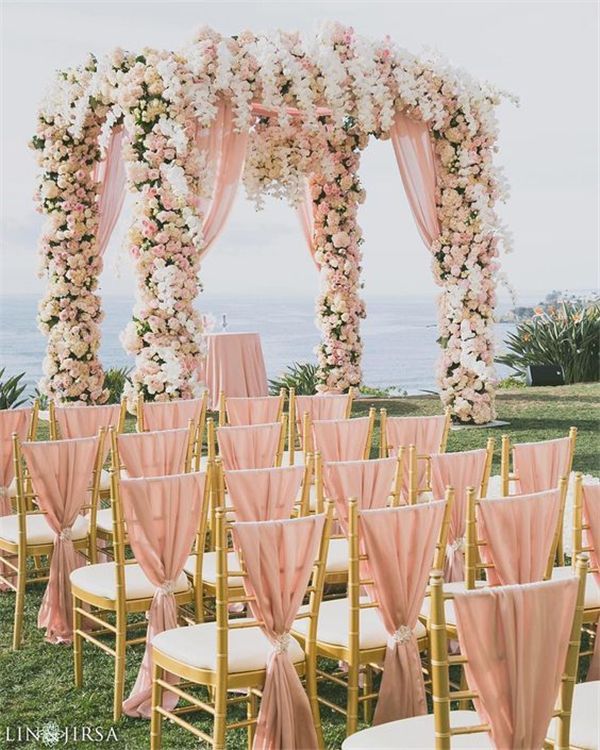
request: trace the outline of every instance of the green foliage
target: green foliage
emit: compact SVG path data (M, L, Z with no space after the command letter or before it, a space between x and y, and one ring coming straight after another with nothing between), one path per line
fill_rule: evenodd
M524 376L527 365L536 364L559 364L563 367L566 383L594 382L599 380L600 305L596 304L587 305L565 301L557 307L551 307L544 311L540 309L534 317L518 324L516 331L508 335L505 341L509 352L497 358L497 362L511 367L517 375Z
M123 394L125 385L127 381L131 368L122 367L120 368L110 368L105 371L104 388L109 390L108 404L120 403Z
M406 390L402 389L397 386L376 387L372 386L362 385L359 390L361 395L373 398L386 398L405 397L408 395Z
M285 371L277 378L269 380L269 390L272 395L278 395L282 388L286 389L294 388L297 395L314 395L317 391L317 382L318 366L312 363L301 363L295 362L287 367Z
M34 390L34 394L31 400L33 401L36 400L38 401L39 407L42 410L48 410L49 401L48 396L40 391L37 387Z
M26 403L28 397L21 398L25 391L27 386L20 381L25 377L25 373L21 373L8 378L4 380L5 368L0 368L0 409L5 409L16 408Z

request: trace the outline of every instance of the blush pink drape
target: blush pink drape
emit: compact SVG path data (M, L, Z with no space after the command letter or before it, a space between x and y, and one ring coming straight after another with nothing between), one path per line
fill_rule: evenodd
M304 474L303 466L273 468L225 471L225 482L231 503L235 511L235 517L237 521L254 521L283 520L291 516L295 502L299 495Z
M166 402L143 402L143 418L145 431L154 431L176 429L188 427L190 419L196 424L200 418L202 407L202 398L195 399L185 399Z
M359 535L367 557L366 563L367 575L375 581L370 596L378 602L378 610L388 635L383 675L373 722L378 724L427 713L427 707L420 655L414 631L423 602L444 514L445 500L417 505L366 511L359 514Z
M314 233L314 206L309 181L305 179L300 202L296 208L296 213L299 220L302 232L313 261L318 270L320 268L315 256Z
M37 497L39 506L55 535L48 582L38 616L38 627L46 629L46 640L52 643L70 643L72 639L72 607L70 581L71 572L86 562L76 551L71 536L72 527L80 514L84 505L90 501L89 490L92 480L94 465L99 447L99 439L94 437L69 440L23 443L22 450L31 478L33 489Z
M320 452L324 462L345 461L357 461L363 459L369 436L370 419L367 417L362 418L316 421L312 423L314 450Z
M212 176L211 197L195 196L196 205L203 217L203 238L204 242L201 257L204 258L222 231L232 208L245 161L248 135L247 128L235 133L233 109L230 101L222 99L218 104L216 118L208 128L199 129L196 136L196 144L205 156L207 173Z
M480 529L479 537L487 543L479 549L484 562L491 562L494 567L486 569L488 584L495 585L523 584L542 580L547 566L560 511L560 493L558 489L544 492L501 499L481 500L478 509L478 518Z
M519 494L526 493L533 493L558 487L560 477L568 475L569 469L570 441L568 437L560 439L533 443L516 444L513 448L513 466L517 479L517 489Z
M303 421L305 413L309 414L311 422L326 420L346 419L346 412L348 400L348 396L341 394L320 394L311 396L296 396L295 401L295 407L297 428L300 435L303 433Z
M264 397L236 398L226 398L226 410L228 423L232 426L239 426L272 423L278 421L280 402L279 396L266 396Z
M184 473L189 437L189 429L174 429L140 433L130 433L117 436L117 444L120 459L129 477L154 477Z
M100 183L98 205L97 250L100 255L104 254L115 226L118 220L124 201L126 189L126 172L122 152L122 145L124 134L123 128L119 126L113 129L108 145L105 159L96 165L94 172L95 179Z
M405 190L418 230L427 248L431 249L433 243L440 233L436 202L436 168L434 151L429 126L425 121L411 119L398 113L390 130L390 137Z
M55 407L55 415L61 439L70 439L96 436L101 428L108 430L111 426L116 430L118 426L120 414L120 404L115 405Z
M460 648L467 659L465 668L468 686L479 693L475 706L483 721L490 724L492 745L499 750L529 750L542 747L555 704L563 672L578 592L578 580L574 577L568 579L527 584L521 586L493 587L455 594L454 602Z
M15 476L12 437L13 433L17 434L21 442L26 438L32 414L32 408L28 408L0 410L0 516L10 515L13 511L10 498L10 486ZM0 562L0 576L11 579L15 574L13 570ZM6 583L0 581L0 592L10 588Z
M266 668L266 675L255 735L254 750L316 750L318 744L308 698L288 654L289 632L304 597L318 549L324 525L324 516L317 515L289 520L234 524L233 532L237 545L241 550L248 574L244 579L244 587L247 594L256 598L250 604L253 616L262 623L261 628L273 646Z
M479 496L484 475L487 455L486 449L431 455L431 483L434 498L443 498L447 486L454 488L455 494L448 531L448 543L444 571L444 581L449 582L464 580L464 540L466 524L466 492L468 487L474 487L477 496Z
M359 511L381 508L386 506L391 493L397 465L397 460L392 457L383 459L325 463L323 467L323 478L324 496L335 502L337 518L344 534L347 535L348 525L348 498L357 497Z
M280 441L282 426L280 422L268 424L237 427L221 427L216 430L220 456L225 470L271 468L275 465L277 452Z
M586 546L590 547L590 563L596 583L600 588L600 484L583 484L583 520L589 527L585 532ZM593 655L589 667L587 677L588 681L600 680L600 625L598 623Z
M128 716L149 718L151 714L152 664L151 642L153 638L161 632L177 627L177 605L174 593L175 583L182 572L191 549L199 521L204 494L205 474L200 472L162 477L140 478L124 480L119 484L129 541L136 560L148 578L156 588L149 611L145 653L134 685L130 694L123 704L123 710ZM163 705L171 709L177 704L177 697L166 691Z
M400 446L408 450L410 445L414 445L419 456L439 453L445 432L446 416L431 416L429 417L386 417L386 436L388 455L397 455ZM402 470L401 493L406 502L408 497L408 457L406 454L402 460ZM417 463L417 485L420 489L425 485L426 475L426 463L420 459Z

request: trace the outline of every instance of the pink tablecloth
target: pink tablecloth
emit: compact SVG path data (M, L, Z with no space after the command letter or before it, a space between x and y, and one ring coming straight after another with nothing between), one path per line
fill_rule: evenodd
M216 333L207 335L207 355L203 373L210 396L210 408L217 410L220 390L230 397L268 396L267 378L259 333Z

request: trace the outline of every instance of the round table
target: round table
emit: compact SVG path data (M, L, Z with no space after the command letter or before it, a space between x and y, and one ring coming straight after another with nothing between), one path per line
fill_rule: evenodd
M202 375L209 392L209 407L215 411L218 407L219 395L222 390L226 397L268 396L267 376L259 333L250 332L220 332L206 335L207 353Z

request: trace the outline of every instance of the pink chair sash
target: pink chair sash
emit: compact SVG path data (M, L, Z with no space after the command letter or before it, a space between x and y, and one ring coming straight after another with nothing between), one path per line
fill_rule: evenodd
M10 515L12 511L10 496L10 486L14 478L14 459L12 441L12 434L16 433L21 441L26 439L32 413L30 406L25 408L0 410L0 516ZM0 563L0 575L11 580L15 575L14 571L3 563ZM0 581L0 592L10 589L8 585Z
M269 424L235 427L221 427L217 429L217 439L219 447L219 451L225 470L261 468L270 468L274 466L279 445L282 427L279 422Z
M143 407L144 430L148 431L152 431L176 429L188 427L190 419L197 423L201 416L202 404L202 398L188 399L163 402L144 402Z
M591 548L590 555L590 567L595 569L593 573L596 583L600 588L600 484L583 485L583 521L591 527L585 531L585 545ZM588 681L600 680L600 624L598 627L594 649L587 676Z
M305 468L299 466L273 468L225 471L225 481L228 491L230 500L235 510L235 516L237 521L254 521L283 520L289 518L292 512L294 504L299 495Z
M9 488L14 478L14 460L12 442L12 436L15 432L22 442L26 437L31 418L32 408L0 410L0 517L12 513L9 494Z
M233 426L251 425L273 423L278 421L278 416L280 401L279 396L266 396L268 397L234 398L226 398L226 408L228 423Z
M483 721L490 724L492 745L500 750L530 750L542 747L557 697L563 671L575 609L578 587L577 578L527 584L520 586L493 587L456 594L454 600L460 649L468 660L465 666L468 685L479 693L475 706Z
M303 433L303 424L304 414L308 412L311 422L327 420L341 419L345 419L348 400L347 394L320 394L309 396L295 396L295 404L296 420L298 432L301 436Z
M420 656L414 630L423 601L443 518L445 501L438 501L425 504L365 511L359 517L359 535L368 558L366 562L367 574L374 580L374 597L379 603L378 610L389 637L385 656L383 676L374 718L374 725L427 713L427 708Z
M121 406L117 405L55 407L55 415L61 439L69 439L91 437L96 436L101 428L108 429L113 426L116 430L118 426Z
M237 544L242 552L248 574L243 583L247 594L256 597L250 604L253 616L263 623L260 627L273 645L273 650L268 658L264 688L258 718L254 746L254 750L316 750L318 744L308 698L288 654L289 631L303 599L318 550L324 524L324 516L316 515L291 520L243 523L235 523L233 533Z
M518 478L517 487L519 494L534 493L558 487L560 477L569 473L569 464L570 442L569 438L563 438L544 442L516 444L513 448L513 464L515 473Z
M117 436L117 441L119 456L129 477L149 477L179 474L184 471L189 437L189 429L178 429L139 433L130 433Z
M485 449L471 451L437 454L431 455L431 476L432 490L434 498L443 498L447 486L452 487L455 492L448 532L448 544L444 572L444 580L448 582L464 580L464 542L466 518L466 491L468 487L473 487L478 497L484 475L487 453Z
M543 580L552 545L560 510L560 493L557 489L529 495L513 496L509 498L481 500L479 505L480 537L486 541L486 545L480 548L483 561L493 563L494 567L487 569L487 577L489 585L523 584Z
M50 565L48 582L38 616L38 627L46 629L46 640L52 643L72 642L72 607L70 581L71 572L84 564L83 558L77 554L71 536L71 529L89 498L88 489L91 485L95 460L99 446L98 437L67 440L23 443L22 451L30 473L33 489L37 496L40 509L46 513L46 520L55 534L53 552Z
M369 417L362 418L316 421L312 424L315 451L319 451L324 462L347 461L357 461L363 459L369 433Z
M135 683L129 696L123 703L123 710L128 716L149 718L151 714L152 660L151 642L153 638L164 630L177 628L177 607L174 591L174 586L183 569L190 552L198 525L204 496L205 473L190 473L171 476L129 479L121 481L120 490L129 541L136 560L145 574L156 588L149 611L145 653ZM167 691L162 705L171 709L177 704L177 697Z
M397 458L384 458L384 459L343 462L332 462L324 464L323 469L324 496L335 502L337 517L344 534L348 533L348 499L356 496L360 511L386 507L391 492L397 465Z

